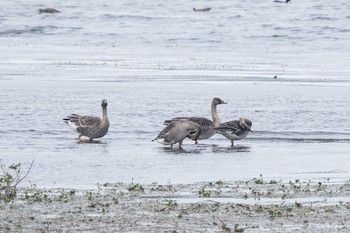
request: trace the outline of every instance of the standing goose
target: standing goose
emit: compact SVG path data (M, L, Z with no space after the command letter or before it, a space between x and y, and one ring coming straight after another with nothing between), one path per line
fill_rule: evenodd
M173 121L168 124L158 135L155 139L151 140L153 141L157 140L159 143L173 147L173 144L179 143L179 148L181 148L183 141L186 137L192 137L196 139L199 135L201 131L201 127L196 123L191 121L183 120L179 120L177 121Z
M65 123L71 127L77 132L79 133L78 137L76 139L83 142L91 142L96 138L100 138L106 135L108 131L109 127L109 121L107 113L107 100L103 99L101 104L102 108L103 115L102 119L98 117L92 116L81 116L76 114L72 114L66 118L63 119ZM89 138L89 140L83 140L81 139L82 135Z
M213 121L210 120L206 118L194 117L177 117L170 120L166 120L163 124L167 125L172 122L182 120L186 120L194 122L200 125L201 129L199 137L196 138L191 135L188 136L190 139L195 141L195 144L197 144L199 139L200 140L207 139L213 136L216 132L215 127L219 126L221 122L219 117L217 113L217 105L221 104L225 104L227 103L217 97L214 97L212 101L211 108L211 112Z
M242 117L238 120L235 120L227 122L220 124L220 126L216 128L215 128L217 133L221 134L228 139L231 140L231 147L235 146L234 145L234 140L239 140L245 138L250 133L248 132L252 132L251 128L252 124L251 120Z

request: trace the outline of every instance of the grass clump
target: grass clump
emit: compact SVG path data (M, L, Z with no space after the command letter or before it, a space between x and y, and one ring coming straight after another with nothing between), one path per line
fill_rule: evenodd
M17 195L17 185L26 178L30 171L33 165L34 161L35 160L33 160L30 165L29 169L27 171L24 175L22 174L21 163L11 165L7 167L1 160L0 167L0 168L2 172L0 175L0 200L4 201L5 202L9 202L15 199Z
M144 188L141 184L137 183L136 184L132 184L128 187L128 191L133 192L144 192Z

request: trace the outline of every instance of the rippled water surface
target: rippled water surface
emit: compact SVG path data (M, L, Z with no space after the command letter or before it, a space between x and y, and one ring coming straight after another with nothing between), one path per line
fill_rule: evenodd
M347 0L314 2L293 1L288 4L279 4L272 1L161 1L51 1L49 7L46 2L8 1L0 1L0 7L7 10L0 13L0 157L6 164L21 162L26 168L34 158L35 162L28 179L40 186L79 187L93 186L97 183L124 181L174 183L202 181L247 179L261 175L272 179L311 178L323 178L348 179L350 171L348 160L350 153L350 107L350 23L350 5ZM201 116L210 118L210 102L216 95L229 103L218 107L218 112L223 122L244 116L252 120L254 132L231 148L229 140L217 135L196 145L186 139L182 150L172 149L151 141L163 127L163 120L178 116ZM73 138L77 136L60 119L71 113L101 116L100 101L107 98L111 126L108 134L96 144L77 143ZM54 7L62 12L58 14L38 14L38 8ZM193 7L212 7L210 12L192 12Z

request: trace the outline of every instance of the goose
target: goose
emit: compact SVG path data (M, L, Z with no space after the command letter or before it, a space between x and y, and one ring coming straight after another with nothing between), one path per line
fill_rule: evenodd
M231 140L231 147L235 146L234 145L234 140L239 140L245 138L250 133L248 132L252 132L251 128L252 124L251 120L242 117L238 120L235 120L227 122L220 124L220 126L215 128L216 132L223 135L225 137L230 140Z
M102 119L98 117L92 116L81 116L77 114L72 114L66 118L63 119L64 122L78 133L79 133L78 137L76 139L82 142L91 142L96 138L100 138L106 135L108 131L110 125L107 113L107 100L103 99L101 104L102 108L103 115ZM81 139L82 135L89 138L89 140L83 140Z
M200 140L207 139L213 136L216 132L214 128L219 126L221 122L219 117L217 113L217 105L224 104L228 104L225 102L216 96L212 101L211 108L211 112L213 121L210 120L206 118L194 117L177 117L170 120L167 120L163 123L166 125L170 123L171 122L181 120L186 120L194 122L201 126L201 130L199 136L196 138L192 137L193 135L188 136L190 139L195 141L195 144L197 144L199 139Z
M289 0L282 1L280 0L276 0L273 2L280 3L289 3L291 1Z
M39 14L44 13L59 13L61 12L53 8L45 8L43 9L39 9Z
M206 12L211 10L211 8L201 8L199 9L193 8L193 12L194 11Z
M183 120L179 120L177 121L173 121L168 124L158 135L155 139L151 141L156 141L162 144L166 145L170 145L171 149L172 148L174 144L179 143L179 148L181 148L183 141L186 137L190 136L194 138L198 138L199 134L200 134L201 128L197 123L191 121Z

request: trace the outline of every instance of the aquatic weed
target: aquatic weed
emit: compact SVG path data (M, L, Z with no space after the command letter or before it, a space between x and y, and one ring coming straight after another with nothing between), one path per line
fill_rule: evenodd
M215 184L221 186L225 183L224 182L220 180L218 181L216 181Z
M272 210L274 209L268 211L269 217L273 219L277 217L282 217L282 212L278 210Z
M342 185L339 189L342 191L349 191L350 189L350 179L348 180L343 184L345 185Z
M9 202L13 200L17 195L17 185L27 177L33 165L34 161L33 159L25 175L22 176L21 165L21 163L11 165L7 167L5 165L1 160L0 167L1 171L2 169L2 175L0 175L0 200L2 200L6 202Z
M149 190L154 191L165 192L169 192L173 191L172 189L172 185L168 184L169 185L161 185L156 182L153 182L151 185L151 189Z
M76 191L73 189L68 192L66 192L63 188L59 190L58 201L68 202L72 196L73 197L75 195Z
M222 223L221 228L223 231L227 232L231 232L231 230L227 225L226 223Z
M176 209L176 208L178 205L176 201L172 200L165 200L165 207L162 208L158 211L167 211Z
M203 197L207 198L211 197L211 192L209 189L208 191L203 188L202 188L198 191L198 195L199 197Z
M241 233L245 231L246 230L238 225L240 224L236 224L235 223L234 228L232 231L231 228L228 227L226 223L223 222L221 225L221 229L225 232L228 232Z
M255 183L256 184L264 184L263 177L262 179L262 174L260 174L260 178L253 178L253 180Z
M246 230L244 228L240 227L239 228L239 224L235 224L234 228L234 232L240 233L238 232L243 232Z
M140 192L144 192L144 188L141 184L137 183L136 184L132 184L128 187L128 191Z
M97 199L99 197L99 193L95 193L90 191L88 191L87 190L86 195L87 200L91 201Z
M47 202L51 203L53 200L50 198L48 192L44 190L38 189L34 186L35 188L26 189L24 192L24 200L29 204L31 204L39 202Z

